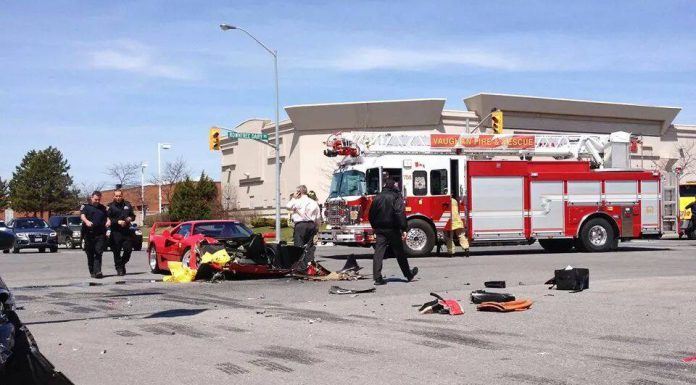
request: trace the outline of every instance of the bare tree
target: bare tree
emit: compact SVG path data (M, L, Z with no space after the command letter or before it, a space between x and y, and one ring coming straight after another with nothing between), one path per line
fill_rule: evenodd
M237 190L230 182L224 185L222 192L222 203L226 211L232 211L237 209Z
M82 182L72 187L78 191L78 197L81 203L88 202L91 195L93 191L99 191L103 190L105 186L105 182Z
M686 176L696 174L696 141L693 140L675 144L674 148L671 154L671 159L676 159L676 162L671 162L667 159L662 158L659 160L653 162L657 168L661 170L672 171L675 169L679 169L682 171L679 175L680 180ZM673 163L671 168L669 163ZM670 170L666 170L669 166Z
M126 163L120 163L114 164L108 167L105 173L116 180L118 185L125 186L133 185L137 184L138 175L140 171L141 165L137 162L128 162Z
M149 182L156 185L161 183L163 187L162 191L163 199L167 202L171 202L171 197L174 191L174 186L178 183L186 179L190 174L190 170L186 162L182 157L180 157L175 160L166 162L162 170L161 181L156 174L149 178Z

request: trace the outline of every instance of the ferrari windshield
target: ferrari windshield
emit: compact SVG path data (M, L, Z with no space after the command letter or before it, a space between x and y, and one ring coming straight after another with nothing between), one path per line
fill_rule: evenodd
M48 227L45 221L41 219L37 218L26 218L24 219L19 219L15 220L13 224L14 228L23 229L39 229Z
M347 170L349 171L339 172L334 174L332 180L330 189L329 198L332 198L346 196L357 196L365 194L365 175L362 171L354 170Z
M201 234L215 239L222 238L244 238L252 235L252 231L242 224L235 222L222 221L218 222L208 222L195 224L193 234Z

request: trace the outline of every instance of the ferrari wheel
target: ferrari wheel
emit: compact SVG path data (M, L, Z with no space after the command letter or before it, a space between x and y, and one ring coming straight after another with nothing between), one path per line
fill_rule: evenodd
M193 263L194 266L191 266L191 250L187 249L182 256L181 262L183 266L187 267L191 269L197 269L200 262L200 261L197 257Z
M159 262L156 251L154 245L150 245L150 246L147 251L149 265L152 273L157 274L163 273L162 272L158 263Z

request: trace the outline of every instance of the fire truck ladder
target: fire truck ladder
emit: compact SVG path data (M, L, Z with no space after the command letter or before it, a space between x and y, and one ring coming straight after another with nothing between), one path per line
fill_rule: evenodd
M630 134L625 132L616 132L608 135L578 134L563 135L557 134L523 135L512 135L508 134L498 135L465 134L455 135L458 140L475 140L485 137L503 141L507 141L522 137L534 137L534 146L527 148L514 148L514 146L504 146L489 148L472 146L432 147L431 133L411 133L361 132L333 133L326 142L328 148L324 153L328 156L342 155L352 157L391 154L446 154L469 155L475 158L491 158L497 156L518 156L523 159L530 159L536 156L552 157L556 159L589 159L595 167L629 168L629 146L631 142Z

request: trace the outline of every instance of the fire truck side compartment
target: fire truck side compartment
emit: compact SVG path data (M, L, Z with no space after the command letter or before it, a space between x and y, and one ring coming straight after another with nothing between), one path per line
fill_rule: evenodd
M535 162L513 161L468 161L469 204L471 208L470 219L470 237L477 243L485 240L531 238L541 239L578 237L583 224L596 217L602 217L611 224L617 237L624 239L640 237L644 233L660 233L659 177L649 171L633 170L590 170L588 162L571 162L548 161Z

